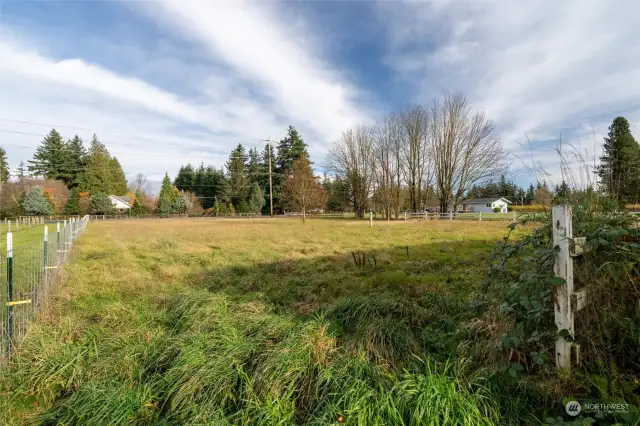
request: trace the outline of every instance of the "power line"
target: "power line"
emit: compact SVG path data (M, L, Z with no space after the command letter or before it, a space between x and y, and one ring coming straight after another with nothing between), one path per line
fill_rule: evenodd
M166 157L166 154L133 153L111 152L111 153L116 155L133 156L159 156ZM46 137L46 135L41 135L33 133L15 131L0 129L0 132L16 134L29 135L42 137ZM34 149L34 146L29 146L10 144L2 144L2 146L10 146L15 148L28 149ZM125 143L120 144L112 142L107 142L112 145L116 145L137 146L147 148L152 148L148 145L141 145ZM208 156L204 157L199 158L212 159L228 159L230 156ZM185 156L188 156L188 153L184 153L184 150L177 148L167 147L163 147L163 149L170 150L175 150L183 152ZM189 151L195 151L208 152L202 149L193 149ZM243 159L251 158L246 153Z
M160 138L159 140L157 135L127 132L105 129L96 129L84 127L60 125L49 124L25 121L0 118L1 121L19 124L40 125L55 128L68 128L72 129L93 131L94 133L98 132L102 132L146 138L152 138L153 141L163 141L171 143L179 143L179 141ZM27 132L7 130L0 129L0 132L19 134L33 136L44 137L48 134L43 134ZM113 142L109 142L109 144L132 146L137 146L145 148L149 148L149 145ZM191 151L200 151L207 152L207 148L196 148ZM169 148L168 149L174 149L181 150L178 148ZM220 157L224 159L228 157Z
M150 137L157 138L159 135L150 134L146 133L139 133L122 131L106 129L100 129L84 127L77 126L61 125L50 124L44 123L25 121L2 118L0 118L0 121L14 123L18 124L37 125L44 126L52 128L64 128L80 130L86 130L96 132L101 132L118 134L134 136L139 137Z

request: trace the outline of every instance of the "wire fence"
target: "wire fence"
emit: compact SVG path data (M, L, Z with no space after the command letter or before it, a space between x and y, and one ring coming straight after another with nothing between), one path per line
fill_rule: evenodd
M24 216L12 218L5 217L0 223L0 228L3 233L33 228L44 224L45 218L41 216L32 216L28 217Z
M74 242L84 231L89 220L88 216L57 222L55 226L46 225L33 229L17 232L7 231L6 236L6 246L0 249L0 270L7 272L0 275L0 362L8 359L27 333L29 325L47 304L55 288L62 266L66 260Z

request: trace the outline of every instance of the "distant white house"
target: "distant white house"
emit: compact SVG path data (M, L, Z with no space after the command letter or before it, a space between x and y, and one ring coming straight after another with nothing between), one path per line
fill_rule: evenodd
M113 204L115 210L121 213L125 213L132 208L131 202L128 195L120 196L110 195L109 197Z
M482 198L468 199L463 201L463 210L472 212L481 213L493 213L495 208L499 208L501 213L506 213L508 210L508 205L513 204L512 202L505 198L501 197L494 197L490 198Z

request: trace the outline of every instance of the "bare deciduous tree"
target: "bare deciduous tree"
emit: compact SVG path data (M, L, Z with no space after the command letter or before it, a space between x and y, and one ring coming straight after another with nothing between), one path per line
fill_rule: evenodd
M396 212L397 218L397 202L400 189L400 134L400 125L398 116L391 114L375 126L373 138L373 155L376 190L374 195L377 201L382 205L385 218L390 221L392 212Z
M149 185L147 179L146 175L142 173L138 173L130 184L130 191L134 193L143 194L147 194Z
M437 191L439 201L440 211L446 211L452 206L456 211L464 195L474 183L493 176L501 170L505 152L499 139L495 136L493 123L480 112L470 116L471 111L466 99L462 94L447 94L443 99L435 100L432 105L429 123L429 131L432 144Z
M356 216L360 218L364 217L364 213L367 206L367 201L371 192L372 185L374 177L373 133L371 128L364 126L359 126L355 131L351 129L344 132L340 140L335 143L329 152L329 168L333 171L347 179L351 190L351 196Z
M302 213L303 222L306 222L306 214L309 209L323 207L326 203L327 199L327 195L325 190L315 177L311 168L306 158L302 156L293 162L291 173L285 180L282 194L283 201L286 206L296 209L301 209Z
M418 210L423 208L426 201L427 190L432 183L433 175L433 164L431 155L430 142L428 131L428 122L429 118L428 109L422 106L413 106L406 109L401 115L402 129L404 132L404 142L402 146L402 167L404 174L405 181L408 187L410 207L413 210Z

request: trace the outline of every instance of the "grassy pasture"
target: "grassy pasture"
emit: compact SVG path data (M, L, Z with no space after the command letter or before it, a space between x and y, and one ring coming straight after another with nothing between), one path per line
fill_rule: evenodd
M135 221L93 222L77 244L55 302L33 327L10 365L0 375L1 424L110 424L197 425L247 424L251 425L336 424L340 416L352 425L437 424L485 425L534 423L522 389L522 398L492 376L481 362L489 349L473 330L467 306L473 292L478 288L489 252L506 233L506 222L430 221L376 222L371 229L366 221L311 220L304 226L298 219L210 220L177 219Z

